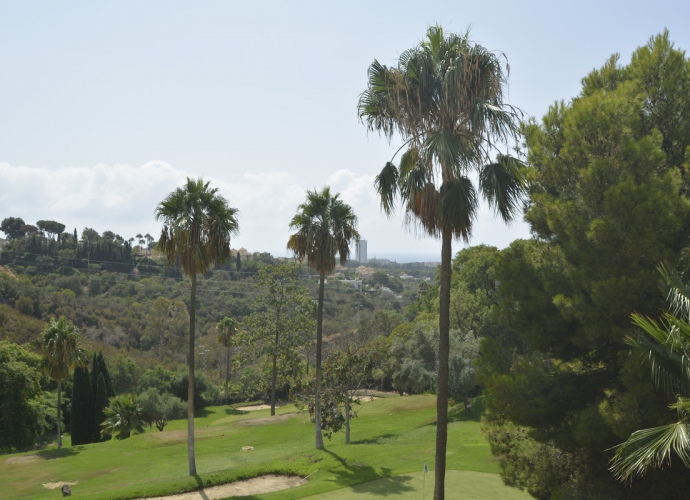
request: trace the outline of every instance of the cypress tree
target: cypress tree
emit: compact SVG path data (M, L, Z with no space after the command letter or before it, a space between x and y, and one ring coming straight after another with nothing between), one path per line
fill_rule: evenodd
M242 267L241 257L239 252L238 250L236 261L236 268L238 272L240 272Z
M95 399L97 391L97 386L98 378L101 372L100 365L97 354L94 351L93 355L91 371L90 378L91 382L91 386L93 393Z
M101 372L98 377L95 404L94 434L93 432L94 442L99 442L102 440L100 435L101 423L105 420L104 409L109 405L105 380Z
M94 397L91 385L88 368L86 367L81 368L77 367L74 372L73 379L73 390L71 412L71 441L73 446L93 442L94 404Z
M115 396L114 386L113 385L101 350L98 356L98 360L101 372L104 378L105 385L108 398Z

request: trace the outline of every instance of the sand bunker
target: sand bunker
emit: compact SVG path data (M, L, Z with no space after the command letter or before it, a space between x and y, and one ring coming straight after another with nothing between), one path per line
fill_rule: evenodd
M48 483L43 484L43 488L50 489L56 489L60 488L64 485L66 485L73 486L78 484L78 481L73 482L69 482L65 481L64 482L60 482Z
M261 404L259 405L246 406L240 407L236 407L237 410L242 411L252 411L269 409L272 407L269 405L265 404ZM279 408L286 405L283 403L279 404L276 404L276 408Z
M381 399L380 397L372 396L363 396L358 398L361 402L369 402L377 399Z
M289 419L293 414L282 414L284 415L272 416L273 417L256 418L241 420L237 421L237 425L244 426L249 426L268 425L276 423L283 422Z
M35 455L29 455L25 456L13 457L8 458L5 462L8 464L23 464L33 462L39 460L39 456Z
M289 476L267 475L247 480L239 481L223 485L205 488L197 491L167 496L147 498L146 500L212 500L221 499L233 496L245 496L273 492L298 486L302 483L300 477L296 476Z

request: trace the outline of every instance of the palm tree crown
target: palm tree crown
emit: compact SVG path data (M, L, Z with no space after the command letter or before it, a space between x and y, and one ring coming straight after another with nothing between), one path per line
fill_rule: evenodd
M217 341L226 348L231 346L231 342L232 338L237 332L239 326L239 322L235 318L229 317L225 317L216 324L217 333Z
M352 242L359 240L359 234L356 229L357 218L349 205L340 200L339 194L331 195L330 187L326 186L320 191L307 191L307 198L306 202L298 206L298 212L290 222L290 229L296 231L288 240L287 249L292 250L300 261L306 258L309 266L320 273L329 273L335 268L337 257L343 265L350 256L350 246Z
M498 56L469 40L469 35L444 34L442 27L432 26L427 30L427 39L415 47L402 53L397 67L388 67L376 61L369 67L368 88L359 97L358 114L370 131L378 131L391 139L397 132L405 142L399 151L407 147L398 167L389 161L374 181L384 210L389 216L394 211L396 198L401 197L409 224L417 224L429 235L438 237L446 227L454 236L469 240L478 208L478 194L469 176L474 170L479 178L479 191L504 220L510 221L518 210L522 192L521 161L501 153L495 146L517 136L519 110L505 103L504 96L507 80Z
M164 253L169 266L174 265L178 258L184 274L191 275L206 272L213 263L223 263L228 261L231 256L230 249L230 237L238 233L237 209L230 207L225 199L219 194L216 188L209 188L209 183L199 179L195 180L188 178L185 186L170 193L157 207L155 211L156 220L164 223L157 248Z

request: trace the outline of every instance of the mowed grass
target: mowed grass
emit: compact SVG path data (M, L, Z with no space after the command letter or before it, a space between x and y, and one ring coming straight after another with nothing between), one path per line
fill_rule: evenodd
M343 433L335 434L324 450L314 450L314 428L306 413L299 413L292 404L279 409L277 417L269 417L269 410L242 412L227 406L207 408L199 412L196 421L196 455L198 477L187 476L186 420L171 422L163 433L153 429L125 440L71 447L67 438L63 449L0 456L0 490L3 498L38 499L60 497L60 491L43 488L44 483L79 482L72 489L75 497L94 499L125 499L176 493L269 473L312 475L307 483L297 488L251 497L290 500L316 495L315 499L330 499L335 489L340 494L364 498L363 492L374 494L387 484L398 484L396 498L411 498L423 476L419 474L425 461L433 469L435 433L435 396L421 395L380 399L362 404L352 425L352 443L346 446ZM468 416L463 410L451 414L447 469L483 473L475 477L449 473L448 498L454 498L452 490L465 484L478 486L480 496L471 497L463 493L463 498L527 498L526 494L504 487L497 475L498 467L491 459L488 445L480 432L477 413ZM433 482L433 471L427 475L427 490ZM254 446L252 451L241 451L242 446Z

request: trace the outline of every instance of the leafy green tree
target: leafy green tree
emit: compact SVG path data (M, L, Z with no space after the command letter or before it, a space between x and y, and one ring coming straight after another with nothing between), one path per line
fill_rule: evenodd
M71 441L72 445L79 445L93 442L95 417L94 413L95 409L94 393L93 392L89 375L88 367L75 367L73 376L70 421L70 425Z
M46 375L57 382L58 399L56 424L57 428L58 448L62 448L61 417L61 410L62 382L69 377L71 369L85 364L86 360L83 348L79 346L79 337L76 327L61 316L58 320L51 319L47 328L40 333L36 344L42 353L41 368Z
M0 231L4 232L8 240L14 240L20 238L26 234L22 231L22 227L26 225L22 218L16 217L9 217L4 219L0 225Z
M541 121L528 124L525 130L528 151L530 196L525 215L537 239L515 242L501 254L495 267L501 316L526 346L522 353L484 344L480 369L487 411L485 428L506 482L527 489L537 498L682 498L689 487L689 476L674 466L648 470L643 479L623 486L607 471L614 447L637 430L661 427L670 423L665 397L657 392L625 339L632 331L630 311L654 318L664 305L657 291L657 264L665 261L678 268L681 275L688 272L690 205L688 201L687 149L690 136L677 133L690 125L689 62L683 51L673 47L666 32L635 51L628 66L619 65L617 55L582 79L582 91L571 103L555 103Z
M52 239L52 235L57 235L59 241L59 235L65 230L65 225L55 221L45 220L39 220L36 224L40 230L49 234Z
M322 371L321 367L322 353L323 310L325 274L333 271L336 264L336 256L339 256L340 264L344 265L349 257L351 244L359 240L359 234L356 229L357 219L351 207L340 200L338 194L332 195L328 186L321 191L308 191L306 202L298 206L298 211L290 223L290 229L296 232L291 235L286 246L292 251L300 261L306 259L309 266L319 273L319 285L317 314L315 399L316 403L315 428L315 447L319 449L323 448L323 440L321 428L321 407L320 400Z
M218 322L216 326L217 334L217 341L226 348L226 366L225 389L225 402L229 404L229 383L231 371L231 349L233 338L236 333L240 323L234 318L225 316L222 320Z
M496 54L470 41L469 35L445 34L441 26L428 27L426 40L401 54L397 67L388 67L375 60L369 68L367 90L361 94L358 105L359 115L369 130L384 134L390 139L399 134L404 143L400 149L407 148L397 168L390 160L376 178L375 184L385 213L392 215L398 196L406 212L407 222L428 235L442 239L440 286L438 385L437 398L437 426L434 500L443 500L447 442L448 364L450 319L449 314L452 247L452 239L459 238L469 241L479 208L479 196L469 176L473 170L478 174L480 193L507 223L519 211L523 185L520 161L503 153L495 146L517 136L516 110L503 101L508 79Z
M188 400L188 447L189 475L196 475L194 447L194 374L197 273L205 274L214 263L223 264L230 258L230 238L238 232L237 209L230 207L225 199L219 194L217 188L210 188L208 182L188 178L185 186L170 193L156 208L156 220L164 222L157 248L164 254L169 267L179 262L184 273L191 278L189 345L188 354L189 375Z
M114 390L116 394L131 393L136 389L137 383L141 376L142 371L132 358L125 356L118 355L114 361L111 378Z
M47 409L42 397L40 382L41 375L38 369L40 362L40 357L15 344L5 341L0 341L0 450L4 452L21 451L29 449L36 441L37 437L50 430L46 416Z
M115 436L118 440L129 438L132 432L137 433L142 433L146 424L142 417L142 411L135 398L129 394L124 394L111 398L109 406L104 409L105 419L101 425L101 433L103 437Z
M243 323L243 331L237 335L238 343L243 346L245 355L251 359L265 358L270 365L271 415L275 415L276 390L279 376L283 384L290 375L295 376L300 370L299 352L312 339L313 323L313 305L307 289L298 283L299 266L292 263L261 267L257 276L260 289L254 304L255 311Z
M169 393L160 393L156 388L150 388L137 397L137 402L141 410L141 418L150 425L154 425L159 431L163 431L169 420L184 418L185 410L185 405L180 399Z

